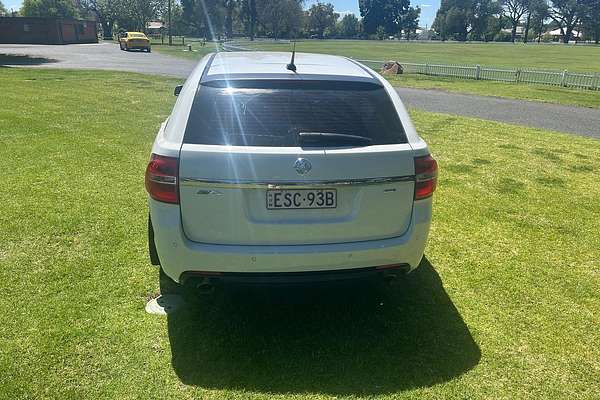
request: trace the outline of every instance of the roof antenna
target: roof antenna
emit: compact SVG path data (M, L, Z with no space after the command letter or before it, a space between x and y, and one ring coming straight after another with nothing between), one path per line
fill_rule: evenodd
M295 42L293 42L293 48L291 60L289 64L287 64L286 69L291 71L296 72L296 65L294 64L295 54Z

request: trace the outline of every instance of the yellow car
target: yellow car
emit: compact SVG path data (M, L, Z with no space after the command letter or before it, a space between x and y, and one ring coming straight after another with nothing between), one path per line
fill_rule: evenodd
M120 49L123 50L128 51L132 49L146 50L147 52L151 52L151 46L150 41L147 36L143 33L139 32L126 32L120 37L119 41Z

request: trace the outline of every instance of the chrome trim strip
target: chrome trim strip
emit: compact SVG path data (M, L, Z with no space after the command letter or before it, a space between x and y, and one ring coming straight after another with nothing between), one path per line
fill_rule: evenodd
M397 177L390 177L368 178L341 180L296 181L272 181L234 180L213 180L184 177L181 178L181 186L204 186L230 188L247 188L266 189L295 188L333 187L338 186L366 185L385 184L399 182L415 181L415 176L401 176Z
M432 172L434 173L425 173L417 174L416 177L416 181L418 182L427 181L437 178L437 172Z
M173 176L169 176L157 175L151 174L149 178L150 181L158 183L163 184L175 185L177 183L176 179L177 178Z

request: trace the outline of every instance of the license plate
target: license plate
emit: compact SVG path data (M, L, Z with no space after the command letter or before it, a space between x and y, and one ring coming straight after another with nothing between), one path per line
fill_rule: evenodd
M266 196L266 205L267 209L312 209L337 208L337 193L336 189L322 189L318 190L306 189L298 189L296 190L268 190Z

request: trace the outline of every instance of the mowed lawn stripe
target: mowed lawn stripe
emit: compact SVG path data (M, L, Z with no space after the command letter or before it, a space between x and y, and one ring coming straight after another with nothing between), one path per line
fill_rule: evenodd
M0 302L0 398L321 398L595 398L599 370L600 270L600 141L474 119L412 111L414 122L440 164L439 188L435 196L433 225L425 262L405 283L383 290L325 291L309 302L273 302L237 296L196 305L166 319L144 313L146 299L158 294L157 270L148 263L146 247L146 203L143 175L154 134L173 106L172 90L179 80L117 72L2 69L0 76L0 157L3 161L3 202L0 217L0 273L4 301Z

